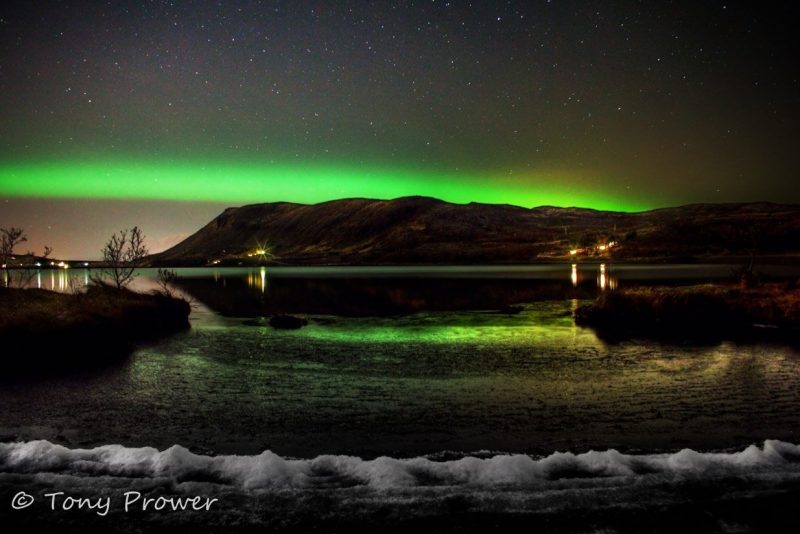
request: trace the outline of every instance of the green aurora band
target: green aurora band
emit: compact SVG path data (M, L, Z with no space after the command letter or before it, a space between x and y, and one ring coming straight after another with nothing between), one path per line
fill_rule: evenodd
M318 165L217 162L212 164L176 162L135 162L118 160L95 162L0 163L0 195L13 197L195 201L227 202L235 204L279 201L313 203L351 197L386 199L415 195L429 196L456 203L478 202L511 204L526 207L547 205L565 207L575 206L617 211L640 211L654 207L648 203L607 194L598 184L581 184L578 180L554 177L548 180L531 177L513 182L506 177L499 179L486 175L348 165Z

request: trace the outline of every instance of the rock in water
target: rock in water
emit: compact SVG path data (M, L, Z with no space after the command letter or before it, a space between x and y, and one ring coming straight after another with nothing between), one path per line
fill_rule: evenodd
M298 329L308 324L307 320L303 318L297 317L291 315L279 314L280 315L275 315L270 318L269 323L273 328L282 329Z

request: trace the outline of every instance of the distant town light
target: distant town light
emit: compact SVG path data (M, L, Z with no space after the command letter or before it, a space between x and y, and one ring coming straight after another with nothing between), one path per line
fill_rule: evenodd
M573 249L569 251L569 254L571 255L575 255L579 252L578 251L577 249Z

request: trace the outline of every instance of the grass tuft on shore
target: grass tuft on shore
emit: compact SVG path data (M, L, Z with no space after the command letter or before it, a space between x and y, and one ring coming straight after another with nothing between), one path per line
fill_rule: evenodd
M795 339L800 335L800 289L794 284L766 284L753 288L744 288L732 285L707 284L679 287L638 287L603 293L594 303L580 307L575 314L576 324L594 327L601 336L608 338L655 337L678 339L733 339L769 337Z
M148 340L172 332L188 328L189 304L184 300L157 293L145 294L103 285L95 285L80 293L68 294L39 289L0 288L0 344L8 349L0 360L0 368L25 368L69 365L124 355L138 342Z

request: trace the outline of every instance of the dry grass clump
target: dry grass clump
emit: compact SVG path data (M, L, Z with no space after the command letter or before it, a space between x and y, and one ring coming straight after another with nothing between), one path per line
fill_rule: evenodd
M160 294L143 294L102 285L88 287L85 293L65 294L39 289L0 289L0 344L8 349L0 360L0 368L34 368L42 369L52 366L68 367L74 364L106 359L128 353L133 344L168 332L187 328L190 308L186 301Z
M150 295L137 293L126 289L118 289L107 286L97 285L89 287L85 293L66 294L40 289L5 289L0 292L0 333L14 329L33 330L67 329L80 325L112 321L133 320L144 317L148 313L156 313L161 309L175 303L177 299L173 299L157 294Z
M622 335L629 334L663 335L669 337L739 337L766 328L782 334L795 335L800 331L800 289L782 284L766 284L753 288L743 288L738 286L708 284L702 285L674 287L638 287L605 293L599 297L595 303L579 308L576 314L576 323L595 327L603 331Z

